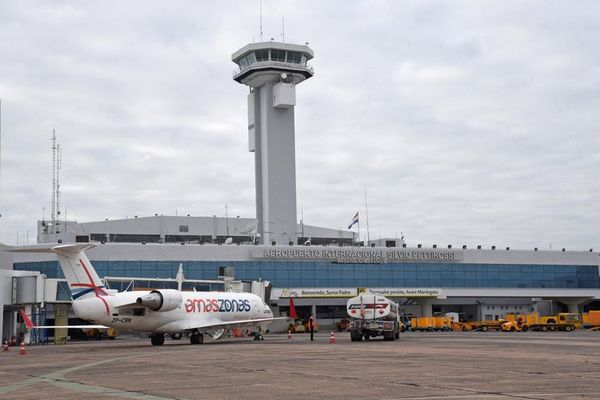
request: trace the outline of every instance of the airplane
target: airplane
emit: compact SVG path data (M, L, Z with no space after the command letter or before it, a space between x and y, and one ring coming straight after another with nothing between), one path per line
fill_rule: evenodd
M148 291L136 291L122 292L106 289L84 251L95 246L94 244L61 244L54 246L18 248L9 250L15 252L32 252L55 253L71 291L73 311L77 317L98 325L88 325L97 328L112 328L125 331L149 333L152 345L159 346L164 344L166 333L174 339L179 339L184 335L189 336L190 344L203 344L205 334L216 340L224 336L228 329L237 328L256 328L255 340L264 340L261 330L265 330L270 322L288 317L274 317L271 309L259 296L249 293L217 292L185 292L173 289L159 289ZM35 326L31 323L30 328L44 328ZM68 326L51 326L57 328Z

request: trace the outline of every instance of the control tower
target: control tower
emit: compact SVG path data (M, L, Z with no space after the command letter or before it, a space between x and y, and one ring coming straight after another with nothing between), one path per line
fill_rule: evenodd
M308 46L270 41L246 45L232 55L232 60L240 68L235 72L234 80L250 87L248 98L248 123L249 151L255 153L256 217L258 221L257 231L260 235L260 244L296 244L298 235L297 228L295 157L295 131L294 122L295 88L297 84L313 76L313 70L306 62L313 58L313 51Z

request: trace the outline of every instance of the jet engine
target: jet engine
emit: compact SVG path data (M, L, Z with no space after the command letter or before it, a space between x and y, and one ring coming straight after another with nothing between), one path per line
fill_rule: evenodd
M176 309L182 302L182 294L178 290L172 289L162 289L160 290L154 290L147 294L137 298L136 303L147 307L154 311L167 312Z

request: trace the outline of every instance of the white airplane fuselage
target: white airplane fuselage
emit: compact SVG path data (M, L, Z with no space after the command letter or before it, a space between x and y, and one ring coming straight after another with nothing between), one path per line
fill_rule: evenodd
M134 291L132 292L123 292L108 296L89 297L84 299L74 300L72 304L75 313L79 318L121 330L133 331L169 333L178 333L197 327L217 326L221 323L264 318L273 318L273 314L270 308L256 295L249 293L215 292L181 292L181 302L173 309L168 311L154 310L142 305L134 304L140 298L151 293L150 291ZM262 329L266 329L268 322L258 324ZM119 307L126 304L129 306Z

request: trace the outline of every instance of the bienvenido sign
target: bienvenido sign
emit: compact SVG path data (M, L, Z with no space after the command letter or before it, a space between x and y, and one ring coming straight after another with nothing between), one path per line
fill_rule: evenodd
M296 247L274 247L276 248L258 249L253 249L251 256L254 258L265 259L278 259L283 260L287 259L304 260L324 259L337 261L339 263L378 263L401 262L450 262L462 260L462 252L453 250L421 249L395 249L361 248L331 248L325 247L321 248L315 247L300 248Z
M287 298L291 297L298 298L319 298L342 297L353 297L357 295L357 288L273 288L271 298Z

